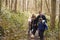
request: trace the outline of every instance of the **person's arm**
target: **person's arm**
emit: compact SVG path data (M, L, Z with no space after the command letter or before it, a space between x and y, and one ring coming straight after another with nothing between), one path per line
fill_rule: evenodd
M40 26L40 25L39 21L38 24L38 30Z
M39 17L39 14L36 18L36 23L38 23L40 15Z
M46 30L48 30L48 27L46 23L44 23L45 29Z
M45 15L42 16L43 20L45 20L46 24L47 22L47 20Z

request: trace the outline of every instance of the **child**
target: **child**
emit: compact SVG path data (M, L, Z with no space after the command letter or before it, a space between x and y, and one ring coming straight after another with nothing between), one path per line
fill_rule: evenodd
M44 32L47 27L47 24L46 26L45 21L44 23L42 18L39 18L38 26L39 34L40 40L44 40Z
M34 37L36 30L36 20L35 22L36 16L33 14L32 13L31 21L29 25L30 25L30 28L29 29L32 34L31 33L31 38L35 38Z
M29 28L29 32L32 31L33 28L35 24L35 19L36 17L33 13L32 16L28 21Z

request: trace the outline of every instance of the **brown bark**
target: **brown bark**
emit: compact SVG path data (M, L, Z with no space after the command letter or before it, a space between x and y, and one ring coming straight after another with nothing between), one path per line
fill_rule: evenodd
M11 0L11 9L12 11L13 0Z
M49 4L48 5L47 0L45 0L46 5L49 13L50 13Z
M9 10L10 8L10 0L9 1Z
M60 29L60 3L59 5L59 20L58 25L58 29ZM58 31L58 40L60 40L60 31Z
M15 0L15 4L14 9L15 13L17 10L17 0Z
M8 0L6 0L5 3L6 3L5 5L7 8L8 4Z
M42 0L41 1L41 13L42 11Z
M59 5L59 29L60 27L60 3Z
M1 13L1 0L0 1L0 15Z
M56 14L56 0L51 0L51 13L50 18L51 16L51 20L50 27L51 25L51 30L54 30L55 26L55 22Z
M29 0L27 0L27 12L29 9Z
M37 12L37 0L35 0L35 12Z
M23 13L24 11L24 0L23 1L23 5L22 3L23 7Z

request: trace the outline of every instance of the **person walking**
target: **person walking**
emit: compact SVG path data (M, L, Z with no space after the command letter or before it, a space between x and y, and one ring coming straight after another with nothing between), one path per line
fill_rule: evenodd
M38 24L39 18L43 18L41 19L45 20L46 24L47 22L47 20L45 15L39 11L39 14L36 19L36 20Z
M36 17L33 13L32 15L31 20L31 25L30 29L32 32L32 36L30 36L34 38L36 30L36 19L35 21Z
M38 27L38 29L40 40L44 40L44 31L48 29L47 25L46 24L44 20L43 22L43 18L39 18Z

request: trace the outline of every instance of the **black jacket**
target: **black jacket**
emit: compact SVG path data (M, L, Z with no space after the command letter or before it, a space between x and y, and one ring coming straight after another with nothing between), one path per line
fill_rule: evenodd
M46 24L47 23L47 19L46 19L45 15L38 15L36 19L37 24L39 20L39 18L43 18L41 19L45 20Z

